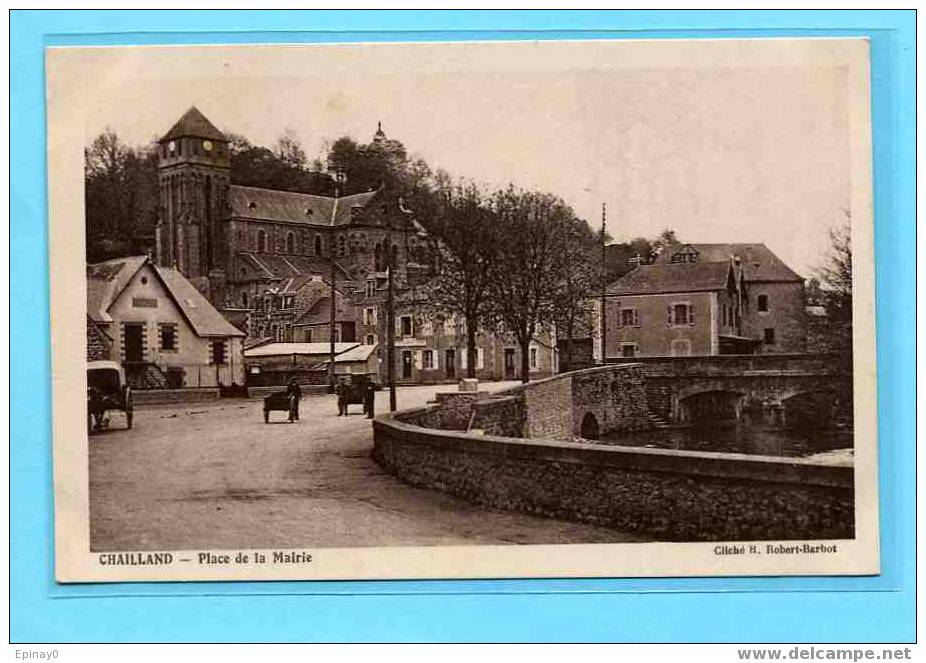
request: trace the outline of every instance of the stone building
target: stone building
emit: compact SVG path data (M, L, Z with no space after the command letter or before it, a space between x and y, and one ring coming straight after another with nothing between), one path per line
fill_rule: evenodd
M769 353L800 353L806 351L806 320L803 279L795 273L763 244L687 244L667 247L652 264L639 266L610 285L607 292L607 344L609 356L672 356Z
M244 334L228 322L218 310L177 270L153 264L147 256L136 256L87 265L88 358L118 361L125 367L128 380L136 388L191 387L212 387L220 385L244 384L242 345Z
M429 237L397 194L384 188L345 196L325 196L233 184L228 138L195 108L190 108L159 141L160 208L156 236L156 261L159 266L175 267L247 335L249 340L268 339L278 342L317 342L329 340L332 286L336 311L336 340L381 346L377 355L383 360L387 264L393 260L395 291L399 299L415 285L430 278ZM435 363L444 367L443 380L465 373L459 336L439 336L426 339L441 356ZM419 362L414 354L397 351L396 378L408 374L407 361L413 365L409 381L437 379L438 370L424 368L428 355L422 354ZM555 343L537 342L537 375L550 374L555 364ZM503 368L482 369L486 375L505 375ZM374 143L387 140L380 126L374 136ZM402 340L409 344L414 334L404 334ZM450 357L455 370L445 370ZM483 352L496 354L487 344ZM415 306L409 315L420 313Z

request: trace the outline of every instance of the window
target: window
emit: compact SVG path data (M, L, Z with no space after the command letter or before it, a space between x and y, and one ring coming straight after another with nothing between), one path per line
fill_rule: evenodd
M620 313L619 326L624 327L640 327L640 318L639 311L634 308L621 308Z
M538 369L538 349L535 347L530 347L529 350L529 364L531 369Z
M769 299L768 295L764 294L760 294L757 298L757 312L769 312Z
M178 348L178 325L175 323L161 323L159 326L159 346L161 351L176 351Z
M286 236L286 253L295 253L295 236L293 232L288 232Z
M241 295L242 307L247 309L248 305L248 297L247 292L242 292Z
M215 365L226 364L226 340L214 340L211 345L212 353L212 359L211 363Z
M365 336L365 344L368 345L374 345L376 344L375 335L370 334Z
M430 349L422 350L422 361L424 369L429 370L434 368L434 351Z
M374 279L370 279L366 281L366 288L365 293L367 297L374 297L376 292L376 283Z
M775 328L765 328L763 337L765 345L771 345L775 343Z
M694 326L694 321L693 310L691 304L687 302L678 302L670 305L667 312L668 318L668 324L671 326Z
M313 342L313 330L310 328L305 330L305 342L309 343Z
M314 252L316 256L322 256L322 239L320 235L316 234L314 238Z
M627 358L635 357L637 352L637 345L634 343L621 343L621 356Z
M687 339L676 339L671 342L671 356L681 357L682 356L691 356L691 341Z
M376 309L373 307L368 307L363 309L363 324L370 326L376 324Z
M292 295L285 295L282 300L282 308L289 309L293 307L293 299Z
M266 251L266 232L263 230L258 230L257 235L257 251L262 252Z
M403 337L406 336L413 336L413 331L412 316L400 316L400 333Z

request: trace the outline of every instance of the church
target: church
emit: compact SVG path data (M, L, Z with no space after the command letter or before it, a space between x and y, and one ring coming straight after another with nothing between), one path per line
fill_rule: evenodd
M230 321L246 334L248 347L263 342L318 342L331 340L330 310L335 307L335 341L378 345L384 337L388 258L395 264L397 362L396 375L399 382L437 382L453 380L465 374L465 338L458 322L448 317L436 321L415 308L412 293L416 285L425 282L434 271L428 259L429 235L396 193L381 188L345 196L325 196L232 184L229 138L193 106L158 140L159 213L155 236L157 265L179 269ZM477 377L488 379L517 378L519 367L514 344L488 333L481 333ZM531 349L531 378L547 376L556 371L555 339L544 334ZM373 137L373 144L387 140L380 125Z

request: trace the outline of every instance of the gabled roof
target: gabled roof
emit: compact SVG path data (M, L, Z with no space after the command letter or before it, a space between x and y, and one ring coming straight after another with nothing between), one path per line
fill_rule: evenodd
M108 312L109 309L128 284L137 271L148 261L148 256L132 256L87 265L86 271L87 281L87 314L96 323L108 323L113 321Z
M743 268L746 282L772 281L803 281L803 279L792 270L782 261L763 243L698 243L696 244L679 244L667 246L655 260L655 264L669 264L673 255L680 252L688 252L692 249L698 253L697 263L729 263L733 257L738 257Z
M308 325L330 324L330 296L322 296L293 323L296 325ZM341 294L337 292L336 299L336 306L335 315L336 321L352 320L357 316L354 312L354 308L349 305Z
M185 136L190 137L205 138L220 141L227 141L225 135L210 122L194 105L184 113L184 114L158 142L161 142Z
M147 256L134 256L87 265L87 314L95 322L113 322L109 310L126 288L136 273L146 265L150 265L167 292L198 336L202 337L219 336L245 336L242 332L229 323L215 307L176 269L157 266L153 264Z
M607 295L627 295L713 291L721 290L727 287L732 267L729 262L718 262L702 263L675 263L642 265L629 272L608 287Z
M333 197L237 185L231 185L229 197L232 207L232 216L248 219L297 223L313 226L326 226L330 227L348 224L352 217L351 209L358 206L364 208L379 191L371 191L338 198Z
M217 336L245 336L245 334L228 322L220 312L176 269L158 266L154 266L155 271L159 274L175 302L180 308L198 336L202 337Z

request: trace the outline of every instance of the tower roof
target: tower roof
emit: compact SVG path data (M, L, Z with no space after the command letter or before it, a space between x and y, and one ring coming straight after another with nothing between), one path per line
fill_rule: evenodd
M184 114L161 139L160 142L184 136L202 138L221 141L228 141L223 133L212 124L195 106L191 106Z
M374 135L373 141L376 142L384 141L386 139L386 135L382 129L382 123L378 121L377 126L377 130Z

